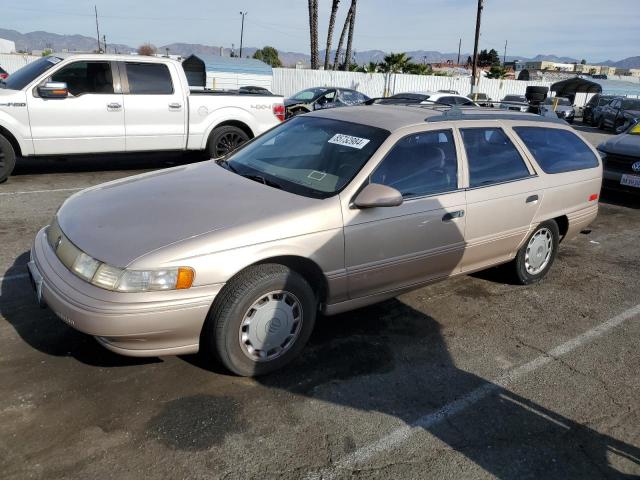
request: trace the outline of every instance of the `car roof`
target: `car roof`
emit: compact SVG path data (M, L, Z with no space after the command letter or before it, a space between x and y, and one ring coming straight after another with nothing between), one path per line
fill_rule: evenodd
M317 110L305 115L355 123L393 131L406 127L428 123L467 120L517 120L531 122L551 123L565 125L564 121L555 117L545 117L530 113L475 107L451 107L444 105L412 104L408 105L388 104L374 104L362 106Z

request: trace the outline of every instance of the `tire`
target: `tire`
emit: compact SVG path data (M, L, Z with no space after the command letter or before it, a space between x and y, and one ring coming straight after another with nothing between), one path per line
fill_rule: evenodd
M11 174L14 169L16 161L16 156L15 151L9 140L4 137L5 136L0 135L0 183L5 182Z
M318 308L318 301L310 285L301 275L285 266L277 264L264 264L249 267L227 283L215 301L203 328L201 339L204 355L213 354L229 371L241 376L258 376L280 369L299 355L312 333Z
M244 143L250 139L249 135L244 131L237 127L228 125L214 129L209 139L207 150L210 158L217 159L225 156L232 152Z
M552 265L557 254L559 243L559 231L557 223L552 220L539 224L531 234L518 252L513 262L513 267L515 275L515 279L519 284L526 285L536 283L545 277ZM534 255L533 259L530 255Z

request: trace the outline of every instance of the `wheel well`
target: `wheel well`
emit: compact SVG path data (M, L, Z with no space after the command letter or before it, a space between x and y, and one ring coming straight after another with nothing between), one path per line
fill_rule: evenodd
M20 146L17 140L8 130L3 127L0 126L0 135L4 136L10 143L12 146L15 152L16 156L22 156Z
M328 291L328 285L327 280L321 268L313 261L305 257L293 256L280 256L264 259L256 264L280 264L286 266L295 271L306 279L314 291L320 303L325 302Z
M561 239L562 240L568 231L569 224L568 217L566 216L561 216L553 219L556 223L557 223Z
M208 143L212 136L217 129L221 127L228 126L233 126L238 128L242 130L247 134L250 139L255 137L253 133L249 126L244 123L240 121L233 120L229 120L221 123L215 126L209 135Z

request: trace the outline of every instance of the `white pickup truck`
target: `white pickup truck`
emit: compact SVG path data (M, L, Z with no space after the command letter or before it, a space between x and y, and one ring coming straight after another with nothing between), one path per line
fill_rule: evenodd
M63 55L56 54L34 61L0 82L0 183L8 178L18 157L126 152L200 150L215 158L223 156L247 140L264 132L284 119L285 111L282 96L236 92L190 91L181 63L167 58L125 55L85 54Z

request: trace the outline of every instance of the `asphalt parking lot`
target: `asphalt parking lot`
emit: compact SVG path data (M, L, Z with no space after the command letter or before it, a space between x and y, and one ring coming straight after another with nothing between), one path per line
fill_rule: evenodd
M16 175L0 187L0 386L0 470L4 479L45 478L172 478L233 479L364 478L368 479L481 478L638 478L640 474L640 246L640 203L621 196L604 195L600 213L589 232L563 244L548 278L538 285L523 287L505 283L499 269L432 285L378 305L320 320L304 355L279 374L257 379L236 378L196 356L143 359L120 357L101 348L92 338L78 333L35 304L25 267L31 242L38 229L47 224L63 200L80 188L189 160L179 157L150 157L137 160L29 160L18 164ZM592 128L577 126L594 145L607 136Z

